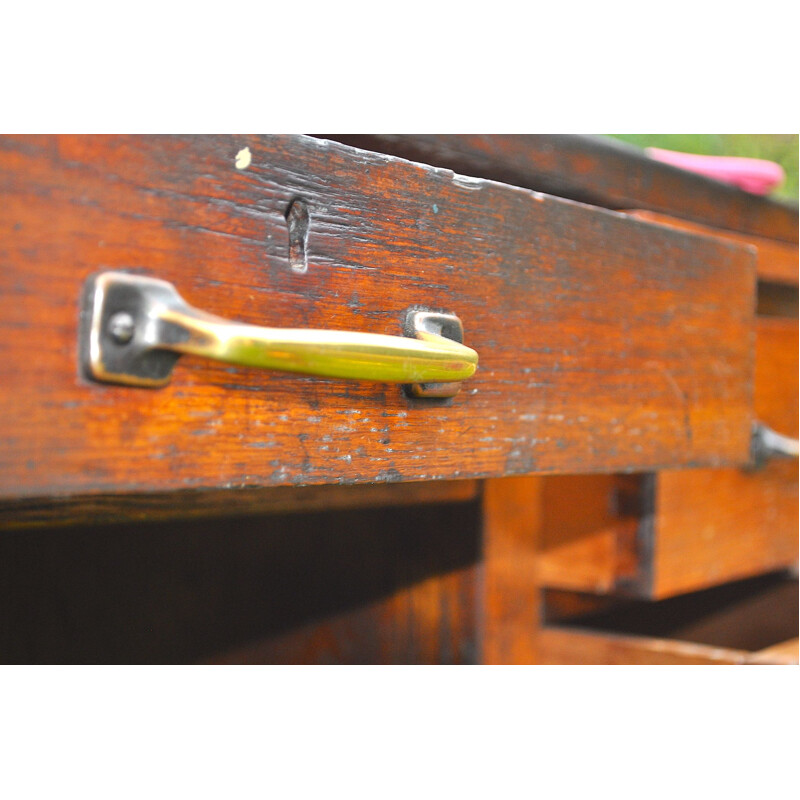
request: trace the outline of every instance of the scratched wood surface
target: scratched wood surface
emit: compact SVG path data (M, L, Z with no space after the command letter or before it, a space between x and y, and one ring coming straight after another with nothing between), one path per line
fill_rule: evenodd
M798 239L798 206L753 195L711 179L650 159L640 149L605 137L565 135L386 135L326 135L341 142L449 169L467 175L495 180L614 209L640 208L669 214L712 226L796 243Z
M650 476L559 476L545 478L540 576L544 585L577 591L623 593L656 599L711 586L794 564L798 558L798 464L794 459L773 459L757 470L736 468L720 469L665 470ZM796 438L798 431L798 320L771 318L757 318L755 416L777 431Z
M742 463L747 457L752 406L753 253L748 249L545 196L307 137L64 137L0 139L0 258L2 350L0 390L0 498L199 488L428 480L546 472L603 471ZM400 334L404 311L418 304L459 314L467 342L481 354L479 370L452 402L409 400L399 387L286 375L184 358L167 388L151 390L94 384L79 376L76 351L80 292L86 278L101 268L138 271L172 281L189 302L213 313L251 323ZM304 201L306 213L288 212L296 200Z

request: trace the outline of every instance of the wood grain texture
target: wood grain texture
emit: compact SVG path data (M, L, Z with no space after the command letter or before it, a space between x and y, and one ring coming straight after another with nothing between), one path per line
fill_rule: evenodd
M742 234L687 221L673 216L647 211L634 210L625 212L636 218L674 227L703 235L720 236L744 245L754 246L758 250L757 273L760 280L798 287L798 249L797 245L760 236Z
M479 502L472 502L245 517L5 531L0 540L0 659L4 663L476 663L478 650L477 602L481 538Z
M654 543L651 597L660 598L791 565L798 561L798 464L796 459L773 459L757 471L745 471L738 469L677 471L667 470L657 474L655 492ZM757 323L755 416L777 431L792 437L798 437L798 321L775 318L758 318Z
M59 498L37 498L0 503L0 530L133 521L143 523L171 519L209 519L232 515L254 515L310 512L328 510L437 503L467 502L478 497L479 482L473 480L355 485L193 490L166 493L94 495Z
M7 498L199 488L429 480L552 472L625 470L741 463L747 458L752 400L753 253L747 249L544 196L306 137L25 137L0 139L1 363L0 496ZM290 376L185 358L168 388L147 390L89 383L77 374L78 299L86 277L100 269L135 270L169 280L197 307L245 322L302 327L354 329L398 335L405 310L417 304L458 313L464 323L466 342L481 354L479 370L452 402L409 400L398 387ZM293 270L285 214L297 197L307 204L308 228L304 243L307 272ZM236 154L248 146L253 158L247 170L235 167Z
M712 226L796 243L798 239L798 212L796 206L747 193L739 189L649 158L638 148L603 137L567 135L415 135L325 135L341 142L453 170L462 174L495 180L613 209L640 208L669 214Z
M758 470L736 468L722 469L665 470L650 476L569 476L545 478L540 576L546 586L576 591L613 593L659 599L790 566L798 560L798 461L774 458ZM755 416L780 433L798 436L798 320L775 318L757 318Z
M483 558L481 572L484 591L479 609L481 616L481 661L486 664L536 664L536 637L539 626L539 598L536 571L538 543L540 528L541 491L542 479L534 476L525 476L485 481L483 499Z

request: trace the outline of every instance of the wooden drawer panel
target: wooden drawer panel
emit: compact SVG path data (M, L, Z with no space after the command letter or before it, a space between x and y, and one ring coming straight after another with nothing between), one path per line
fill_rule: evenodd
M0 496L10 498L113 492L479 477L540 472L631 470L742 463L747 457L752 410L752 323L754 267L753 251L581 205L307 137L107 137L7 138L0 141L2 313ZM78 299L87 276L101 269L137 271L170 281L195 306L232 319L272 326L348 329L399 335L404 312L417 305L458 313L465 327L465 342L480 353L479 370L452 401L410 400L397 385L355 383L239 368L183 357L168 387L152 390L89 383L77 373ZM298 197L308 206L308 228L290 244L285 214Z
M791 565L798 560L798 461L774 459L756 472L736 468L716 470L666 470L650 476L584 476L549 478L544 483L544 514L540 575L545 585L580 591L621 592L649 598L662 598ZM796 320L758 318L755 409L757 418L784 434L798 436L798 324Z
M539 662L550 664L798 664L798 594L796 577L769 576L657 603L634 602L599 613L544 627L538 636Z

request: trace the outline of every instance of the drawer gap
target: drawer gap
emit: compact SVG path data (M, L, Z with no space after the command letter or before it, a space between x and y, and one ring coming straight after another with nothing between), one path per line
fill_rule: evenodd
M571 629L631 636L654 637L745 651L758 651L798 637L798 581L791 572L782 571L660 601L620 600L577 593L554 591L544 591L544 618L547 625L557 625L561 630Z

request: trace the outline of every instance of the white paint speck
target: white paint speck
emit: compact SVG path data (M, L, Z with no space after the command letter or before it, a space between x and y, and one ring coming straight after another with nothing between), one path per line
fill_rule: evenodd
M252 156L248 146L236 153L235 164L236 168L242 170L247 168L251 164Z
M481 188L485 184L484 180L470 176L454 174L452 180L454 184L460 187L473 190Z

